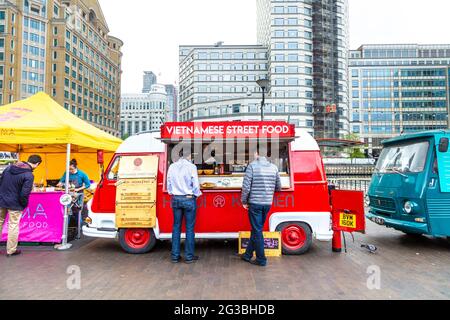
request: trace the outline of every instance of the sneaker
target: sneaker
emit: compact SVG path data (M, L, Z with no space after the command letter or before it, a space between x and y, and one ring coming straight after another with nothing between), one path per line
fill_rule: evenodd
M20 255L22 252L19 250L17 250L17 251L11 254L7 254L6 256L9 257L7 258Z
M194 256L192 260L186 260L185 263L188 264L196 263L200 258L199 256Z
M181 260L181 258L175 259L172 258L171 261L172 263L176 264L180 262Z
M255 260L251 260L253 261L249 261L249 263L256 266L265 267L267 266L267 264L263 264L259 263Z
M251 259L249 259L244 255L240 255L240 257L239 255L240 259L248 263L252 262L251 261Z

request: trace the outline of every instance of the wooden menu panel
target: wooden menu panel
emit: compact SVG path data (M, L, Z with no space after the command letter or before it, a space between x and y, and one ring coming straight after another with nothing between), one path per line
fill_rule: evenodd
M116 207L116 223L118 228L154 228L156 225L156 203L141 203L137 204L135 203L133 204L118 204Z
M156 224L157 179L158 165L158 156L126 156L121 158L119 169L119 179L116 190L116 222L117 228L154 228Z
M122 179L117 184L117 193L116 202L121 204L124 203L154 203L156 200L156 179Z
M140 178L156 178L158 171L158 156L123 156L120 161L120 163L118 175L119 179Z

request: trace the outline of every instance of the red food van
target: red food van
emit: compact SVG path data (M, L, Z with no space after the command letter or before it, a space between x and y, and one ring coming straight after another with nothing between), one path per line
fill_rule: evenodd
M146 253L153 249L158 240L171 240L173 217L170 205L170 197L166 188L166 175L170 164L177 160L175 151L181 140L184 145L191 145L195 162L199 170L199 178L203 194L198 200L197 222L195 230L197 239L237 239L240 232L251 230L247 213L240 201L241 190L246 167L252 160L252 149L257 143L264 144L269 159L278 166L281 175L283 190L275 194L275 200L264 231L281 232L283 254L304 254L310 249L313 239L321 241L331 241L333 237L333 222L332 216L346 220L343 226L361 230L365 226L363 221L352 221L352 217L364 217L363 196L350 191L339 192L331 197L319 147L316 141L306 130L298 129L285 122L205 122L203 123L168 123L163 126L160 133L144 133L130 137L121 145L105 171L92 200L88 205L89 215L83 228L83 235L90 237L119 239L120 244L126 252L135 254ZM136 225L119 226L116 209L119 202L116 198L120 167L128 157L153 157L155 166L155 195L150 200L156 219L152 228ZM335 201L341 205L335 209L331 204ZM214 163L206 160L213 155Z

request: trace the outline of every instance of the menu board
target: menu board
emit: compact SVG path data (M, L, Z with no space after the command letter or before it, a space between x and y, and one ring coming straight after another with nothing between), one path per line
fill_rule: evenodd
M119 179L142 178L154 178L157 176L158 168L158 157L154 156L125 156L121 158L120 163L118 174Z
M138 227L143 228L154 228L156 225L156 203L131 203L129 204L118 204L116 207L116 223L119 228L134 228Z
M117 196L116 201L119 203L152 203L156 202L156 193L151 191L156 190L156 179L121 179L117 184Z
M127 156L122 158L119 168L119 179L116 185L116 222L117 228L154 228L156 225L156 206L157 180L158 160L158 156L147 156L143 157L135 156Z
M265 248L265 255L268 257L281 257L282 253L281 232L263 232ZM247 248L250 242L251 232L239 232L239 254L245 254Z

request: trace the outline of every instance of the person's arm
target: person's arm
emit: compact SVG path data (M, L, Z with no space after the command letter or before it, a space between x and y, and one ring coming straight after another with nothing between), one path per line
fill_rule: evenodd
M168 171L167 178L167 190L169 194L169 195L173 195L172 177L172 166L170 166Z
M57 187L61 187L65 184L66 174L67 173L64 173L57 186Z
M30 173L30 175L26 177L24 183L23 183L19 199L20 200L20 204L25 208L28 207L29 199L31 193L33 189L34 180L34 176Z
M197 168L198 167L194 166L192 168L192 183L194 196L199 197L203 194L202 193L200 189L200 185L199 180Z
M245 207L249 206L248 205L249 196L250 194L253 177L253 168L250 164L247 168L244 179L242 189L241 201L244 206Z
M275 191L280 192L278 191L282 191L282 186L280 174L277 168L276 177L276 184Z
M84 188L82 189L89 189L91 187L91 183L89 178L84 172L83 174L83 178Z

